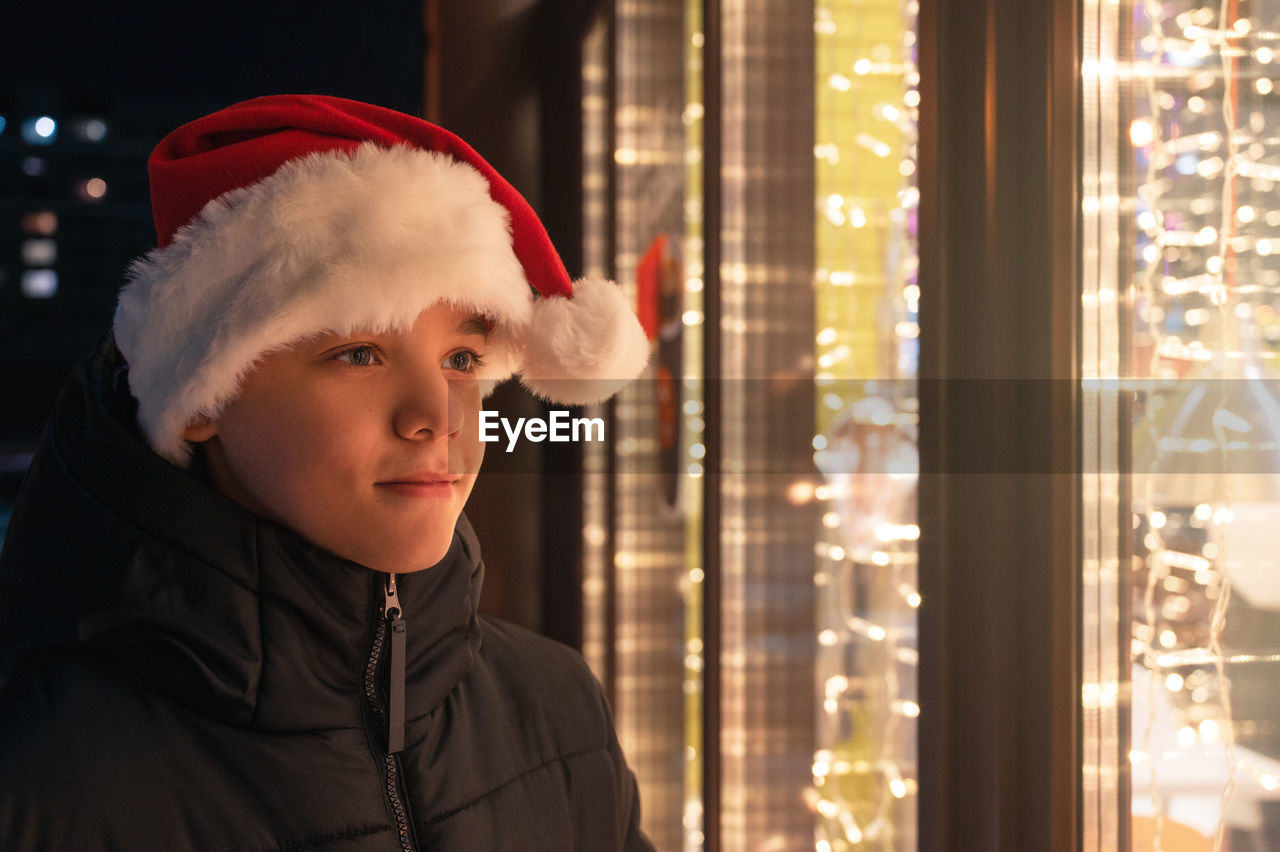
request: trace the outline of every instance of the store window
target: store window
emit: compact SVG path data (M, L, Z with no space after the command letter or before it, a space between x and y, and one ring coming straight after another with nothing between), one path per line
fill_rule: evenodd
M701 409L700 303L702 279L696 157L701 85L697 73L697 4L684 0L616 3L612 20L600 19L584 41L585 240L587 272L610 273L636 305L652 344L651 365L643 378L623 391L613 405L611 446L593 449L587 458L584 600L586 654L611 693L619 737L643 793L643 828L658 849L702 849L702 774L701 491L704 422Z
M1280 388L1276 383L1280 340L1280 91L1280 6L1231 0L1213 5L1167 0L1084 5L1082 210L1083 546L1083 841L1088 849L1267 849L1280 847L1280 578L1274 534L1280 520Z
M636 302L655 347L650 371L613 404L613 445L587 450L583 651L611 691L619 734L644 791L644 829L662 849L915 849L916 837L917 610L921 602L916 580L917 372L916 136L918 99L914 3L880 0L826 0L815 5L756 0L719 4L717 20L703 22L701 0L620 4L588 32L583 44L584 256L587 273L611 274Z

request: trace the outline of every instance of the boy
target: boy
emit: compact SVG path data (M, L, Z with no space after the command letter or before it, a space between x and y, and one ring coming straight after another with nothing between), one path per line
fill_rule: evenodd
M68 383L22 489L0 563L0 837L13 849L607 850L651 848L638 829L638 799L598 685L577 655L538 636L475 615L483 569L477 542L462 512L482 456L477 419L483 393L513 372L542 397L572 405L606 397L644 368L648 344L622 295L609 282L570 282L541 225L521 197L457 137L415 118L336 97L280 96L248 101L185 125L160 142L149 163L159 248L134 264L108 341Z

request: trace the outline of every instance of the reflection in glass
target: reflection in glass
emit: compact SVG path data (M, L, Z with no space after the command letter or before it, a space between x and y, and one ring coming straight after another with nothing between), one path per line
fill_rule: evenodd
M677 355L657 343L646 375L620 393L615 402L613 479L600 488L612 488L611 517L596 509L597 525L614 529L612 586L590 600L596 620L612 615L614 708L619 736L643 795L642 827L658 849L675 850L701 847L700 761L702 748L700 708L700 625L688 615L700 612L699 504L678 499L680 494L696 496L701 484L680 462L688 444L672 448L662 426L691 399L664 397L664 392L690 393ZM617 3L614 20L612 151L615 198L612 266L618 283L639 308L642 317L661 310L659 294L697 266L701 254L682 244L690 223L687 182L689 33L686 15L688 0L660 0L649 3ZM607 195L587 192L585 202L606 203ZM603 126L592 139L597 146L610 138ZM693 350L686 327L683 356ZM609 460L587 459L601 470ZM608 88L597 86L598 97L607 97ZM607 222L605 209L593 208ZM609 240L601 230L596 243Z
M1175 0L1085 5L1082 329L1084 379L1121 379L1110 391L1086 393L1084 446L1096 467L1085 475L1084 716L1085 848L1232 848L1280 848L1280 622L1280 579L1272 532L1280 527L1280 394L1277 379L1280 291L1280 93L1274 92L1280 36L1280 3L1228 1L1214 5Z

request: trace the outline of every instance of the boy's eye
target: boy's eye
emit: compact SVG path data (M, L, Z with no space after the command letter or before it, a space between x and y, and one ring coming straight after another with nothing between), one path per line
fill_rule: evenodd
M376 361L376 353L374 347L365 345L345 350L337 354L335 358L356 367L362 367L371 366Z
M481 356L474 352L469 350L460 350L449 355L446 360L446 364L450 370L466 373L474 372L480 365L482 361Z

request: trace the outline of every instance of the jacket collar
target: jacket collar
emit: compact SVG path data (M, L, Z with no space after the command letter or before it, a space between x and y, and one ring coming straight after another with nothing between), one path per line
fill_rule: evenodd
M359 726L363 713L365 671L381 612L383 575L335 556L247 510L153 453L138 436L115 345L109 338L91 360L77 370L59 400L42 445L25 480L0 559L0 644L11 664L33 651L58 648L107 658L124 665L147 684L194 710L240 724L274 731ZM408 627L407 710L410 719L432 712L469 669L480 639L476 610L484 573L478 543L464 514L445 559L429 570L398 576L399 593Z

